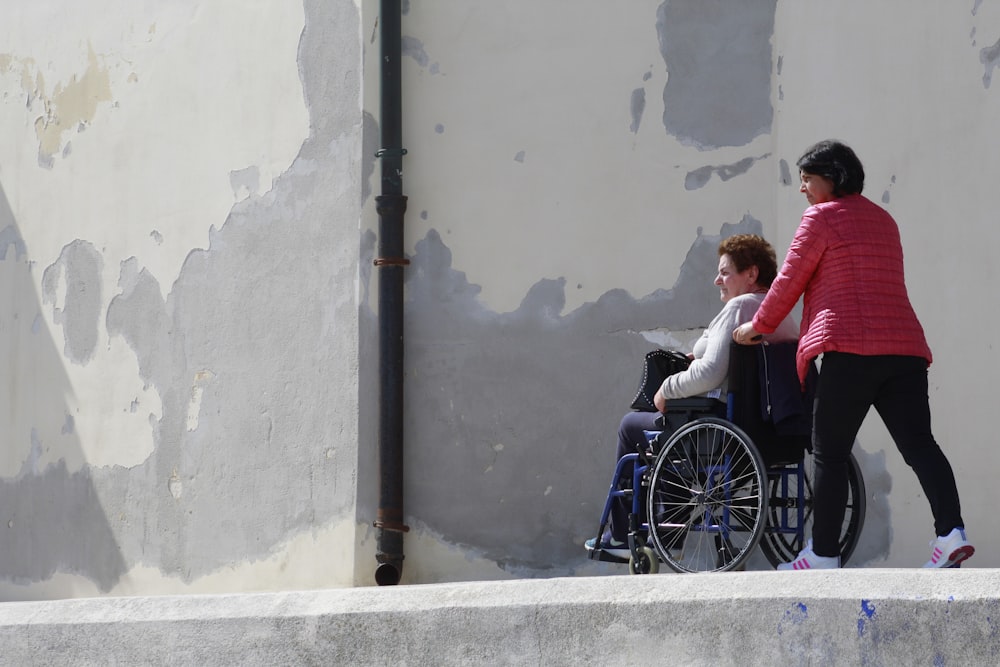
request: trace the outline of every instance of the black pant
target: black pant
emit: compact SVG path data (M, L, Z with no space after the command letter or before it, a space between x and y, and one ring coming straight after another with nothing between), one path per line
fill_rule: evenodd
M813 547L815 554L823 556L839 556L839 541L848 494L847 469L849 456L859 429L870 407L874 405L906 463L913 469L930 504L938 536L946 535L955 527L965 527L960 512L959 497L952 468L931 433L928 393L927 361L919 357L893 355L867 356L827 351L823 356L815 403L813 439L815 465Z

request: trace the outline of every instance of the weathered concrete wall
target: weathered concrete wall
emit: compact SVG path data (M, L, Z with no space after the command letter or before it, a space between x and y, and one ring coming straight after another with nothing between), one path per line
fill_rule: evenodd
M8 12L2 27L0 126L5 137L0 153L4 304L0 316L0 438L5 443L0 468L0 578L6 598L312 587L353 584L358 416L358 273L362 143L360 13L354 2L257 3L172 1L141 5L95 0L37 3Z
M856 147L868 170L866 194L896 215L902 229L911 295L938 358L930 373L935 429L957 472L968 525L981 550L971 565L994 566L998 539L991 529L988 472L998 463L987 408L998 364L988 333L994 319L978 286L992 284L996 228L989 195L998 172L994 121L1000 104L991 76L999 59L1000 8L975 1L915 8L911 3L841 3L836 9L807 3L653 0L625 3L578 2L571 10L555 3L404 3L404 188L409 196L407 312L407 519L412 525L403 580L424 581L615 572L587 563L579 543L593 534L610 472L616 424L633 392L640 355L653 342L684 347L719 308L712 285L717 238L735 231L763 231L783 254L806 204L799 192L795 161L809 144L829 136ZM910 567L923 563L932 534L927 502L874 414L859 436L858 455L868 483L869 521L853 565ZM375 92L368 88L365 107L374 109ZM375 503L361 487L362 508ZM367 58L366 80L373 78L373 59Z
M209 596L167 596L10 603L0 605L0 633L6 661L12 664L77 665L138 664L161 665L574 665L622 661L649 664L716 665L995 665L1000 655L996 570L937 571L873 569L798 573L761 572L668 576L568 578Z
M832 135L850 142L866 163L869 196L888 207L902 225L911 293L936 355L931 388L936 432L952 458L979 553L970 565L995 566L1000 537L989 531L994 433L987 411L997 370L988 287L995 283L993 185L1000 173L994 134L999 102L992 76L1000 59L1000 6L974 1L930 6L848 0L837 7L773 1L646 0L624 3L403 3L406 232L406 522L405 583L618 572L586 560L579 544L594 532L613 457L614 428L634 389L640 355L654 343L685 348L717 311L714 247L724 234L762 231L783 253L804 207L793 164L806 145ZM378 3L374 0L280 3L176 0L138 7L107 0L53 1L9 10L0 34L0 348L0 597L11 599L117 594L215 592L371 584L374 562L377 328L375 271L378 122ZM925 501L876 418L858 436L869 496L869 522L854 564L908 567L923 562L931 528Z

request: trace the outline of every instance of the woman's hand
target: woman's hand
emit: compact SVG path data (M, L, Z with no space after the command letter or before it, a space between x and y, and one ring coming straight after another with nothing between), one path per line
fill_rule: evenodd
M654 405L660 413L665 413L667 408L667 403L665 398L659 389L658 389L654 396Z
M759 343L761 338L761 334L755 330L749 321L737 327L733 332L732 337L735 342L742 345L751 345Z

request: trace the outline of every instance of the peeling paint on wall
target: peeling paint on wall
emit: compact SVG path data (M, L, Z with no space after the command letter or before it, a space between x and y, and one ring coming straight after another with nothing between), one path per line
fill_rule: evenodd
M632 121L630 125L630 129L634 134L638 132L646 102L645 93L645 89L638 88L632 91L630 106L630 110Z
M790 168L788 163L784 158L779 161L779 183L786 186L794 184Z
M747 0L735 3L724 0L666 0L658 7L656 24L662 56L666 64L669 76L663 92L663 123L667 132L683 144L706 150L727 146L740 146L771 130L773 111L770 99L772 66L770 41L774 30L776 0Z
M769 158L770 153L756 158L748 157L730 165L706 166L688 172L685 178L685 190L695 190L705 186L711 178L713 174L718 176L724 182L747 172L756 162Z
M421 40L404 34L401 39L401 55L412 57L420 67L429 69L429 72L433 75L440 74L439 62L430 63L430 59Z
M38 152L38 161L41 166L51 169L55 155L70 153L70 144L64 137L71 132L82 132L95 116L100 104L112 100L109 72L92 47L88 47L88 68L79 76L74 75L68 82L58 82L51 92L47 91L43 75L32 58L20 60L13 54L4 54L0 62L0 70L20 67L22 87L29 109L39 102L42 106L41 115L37 116L34 125L39 145Z
M83 365L89 362L96 349L102 308L101 279L103 260L100 254L92 244L78 239L64 248L58 260L46 269L42 277L42 302L53 306L53 321L62 327L65 344L64 351L67 358L74 363Z
M980 52L980 61L985 67L983 78L983 86L988 89L991 84L993 71L1000 63L1000 39L991 46L983 48Z
M451 253L435 230L418 242L406 278L406 395L420 399L407 402L405 418L410 439L436 445L409 448L406 461L406 517L421 521L445 540L471 548L511 573L562 570L585 557L581 544L596 528L614 461L616 428L634 394L643 354L652 347L643 332L700 332L721 308L713 281L717 265L717 245L722 237L737 233L761 233L761 223L748 215L737 224L723 224L719 235L697 235L672 287L655 289L639 300L618 289L563 316L565 280L541 278L524 297L518 310L501 314L487 309L478 300L479 288L453 267Z
M258 165L216 174L241 200L209 229L207 247L191 250L179 272L157 275L138 255L114 260L119 270L117 290L105 304L101 288L106 249L85 238L68 243L41 276L41 299L23 299L29 312L12 314L31 328L37 374L19 370L8 375L29 380L22 393L36 397L25 414L43 413L48 422L31 425L30 443L11 443L21 472L0 483L7 537L0 539L0 578L25 586L48 581L58 574L86 577L100 593L114 590L129 571L148 566L180 590L198 580L270 557L296 538L328 526L354 523L358 428L356 385L343 379L357 377L357 293L333 286L357 285L357 253L344 249L356 243L360 207L361 141L359 11L353 1L305 0L306 24L300 34L300 60L283 64L300 78L311 120L294 161L265 194L257 191ZM93 369L92 357L105 341L109 350L122 350L151 396L132 394L116 409L148 424L153 448L142 452L142 443L98 443L105 451L140 449L126 464L92 465L77 435L94 416L77 413L73 385L60 370L70 362ZM25 278L4 289L35 295L29 262L12 263L27 252L10 208L0 196L0 271L17 270ZM80 93L65 85L49 100L53 115L45 131L57 137L57 113L74 110ZM354 575L349 562L307 574L313 585L350 583ZM48 307L64 341L64 352L48 351L47 320L30 309ZM149 225L140 233L158 244L165 236ZM347 39L330 39L330 25L346 31ZM18 392L0 402L18 410ZM75 84L90 91L94 81L82 76ZM145 408L156 402L160 413Z

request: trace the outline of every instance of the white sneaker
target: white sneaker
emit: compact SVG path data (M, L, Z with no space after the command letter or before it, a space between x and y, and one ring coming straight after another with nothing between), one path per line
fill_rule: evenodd
M968 542L963 528L954 528L946 537L938 537L930 543L933 548L931 558L923 567L928 568L946 568L955 566L963 562L974 554L975 548Z
M617 540L611 537L607 532L602 538L599 546L596 538L587 539L584 546L589 551L602 551L614 557L625 559L629 559L631 555L627 542Z
M820 569L836 569L840 568L840 557L827 557L816 555L813 551L811 538L806 544L804 548L792 562L777 565L777 570L793 570L797 571L801 570Z

